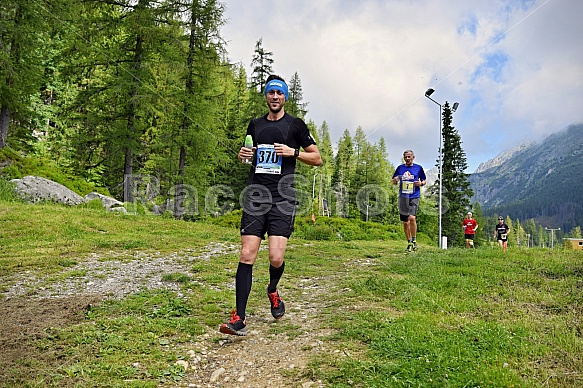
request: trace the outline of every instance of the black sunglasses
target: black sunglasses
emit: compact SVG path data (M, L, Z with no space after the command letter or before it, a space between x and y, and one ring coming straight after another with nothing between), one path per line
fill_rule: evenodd
M499 218L498 220L503 220L503 218Z

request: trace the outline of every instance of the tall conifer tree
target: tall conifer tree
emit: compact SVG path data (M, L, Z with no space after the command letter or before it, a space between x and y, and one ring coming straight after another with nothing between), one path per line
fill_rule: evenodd
M459 134L452 124L452 112L449 104L447 101L443 107L443 111L442 115L443 123L442 135L443 137L442 160L443 164L442 171L442 180L444 211L442 218L442 224L443 234L448 237L450 244L462 245L464 237L463 230L461 226L462 221L470 207L470 199L473 195L473 191L468 180L468 174L465 172L468 166L465 152L462 147L462 142ZM440 184L437 180L436 185Z
M251 64L252 69L251 86L253 88L259 93L261 93L267 79L270 74L273 73L273 52L266 51L263 47L262 37L256 43Z
M353 175L354 167L354 148L352 138L348 129L345 129L342 137L338 142L338 149L334 162L335 166L332 178L332 183L334 192L335 210L336 215L342 217L348 217L349 192L348 189L351 183L351 179Z
M249 117L256 117L266 113L265 99L262 92L269 75L273 73L273 52L268 51L263 48L262 37L256 43L251 64L252 71L251 75L250 94Z
M307 105L309 104L303 102L303 93L302 89L301 80L297 72L296 72L289 81L288 85L289 87L289 100L286 104L286 112L287 112L296 117L304 119L307 112Z

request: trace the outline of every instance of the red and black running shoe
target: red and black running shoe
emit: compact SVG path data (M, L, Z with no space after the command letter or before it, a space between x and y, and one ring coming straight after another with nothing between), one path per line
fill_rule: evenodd
M269 293L269 285L266 290L270 301L271 307L271 312L272 316L276 319L280 319L285 313L285 306L283 301L280 297L277 290L271 293Z
M231 313L231 318L228 322L221 325L219 330L222 333L231 335L246 336L246 321L242 320L237 314L236 309L233 309Z

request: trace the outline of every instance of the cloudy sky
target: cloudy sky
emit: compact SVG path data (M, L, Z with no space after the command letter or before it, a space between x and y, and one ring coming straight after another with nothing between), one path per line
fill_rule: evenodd
M296 71L301 79L305 103L309 104L307 117L320 126L324 120L330 127L333 143L337 142L346 128L352 133L361 125L372 144L384 136L392 164L399 163L403 149L412 148L416 154L416 161L428 169L434 166L438 157L440 121L438 105L423 96L429 87L436 89L432 96L439 104L459 102L459 109L454 115L453 125L461 135L469 166L468 172L473 172L479 164L506 150L529 140L538 140L571 124L583 122L583 0L384 0L222 0L226 7L227 24L221 30L226 41L229 61L243 63L249 72L255 43L262 37L264 49L273 53L274 71L289 80Z

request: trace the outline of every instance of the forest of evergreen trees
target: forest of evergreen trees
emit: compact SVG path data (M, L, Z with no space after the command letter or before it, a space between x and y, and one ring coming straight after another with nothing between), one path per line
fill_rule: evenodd
M0 149L3 176L17 179L26 169L17 168L19 158L31 157L55 166L65 176L80 178L92 187L122 200L130 201L127 188L128 177L148 177L156 182L158 203L172 201L178 194L192 193L195 202L206 204L200 211L223 212L239 207L238 197L245 185L248 166L238 162L236 156L242 144L249 120L267 112L261 89L268 75L274 72L273 53L264 48L260 37L249 56L252 74L246 74L244 63L229 63L226 45L219 32L224 20L224 5L216 0L61 0L57 1L3 0L0 7ZM389 182L395 168L389 161L384 138L373 144L369 142L362 128L346 129L336 145L332 144L328 124L306 121L320 149L324 163L318 168L301 165L297 171L305 178L297 180L305 213L352 217L399 225L396 203L397 191ZM290 87L290 99L286 104L286 112L305 119L309 104L303 100L301 78L296 74L283 74ZM420 229L429 236L437 237L435 199L423 199L419 218ZM461 163L452 165L451 173L465 165L465 153ZM462 200L454 218L470 204ZM452 140L462 144L454 132Z
M264 48L260 38L249 56L253 74L247 74L243 63L228 63L226 46L220 34L224 10L220 1L154 1L148 0L31 2L23 0L7 0L0 9L4 26L0 31L1 81L0 147L49 159L60 169L106 190L118 199L132 200L123 189L128 177L151 177L159 187L159 201L171 199L178 190L195 192L202 204L209 189L221 186L220 192L229 204L204 204L222 210L238 206L237 198L244 186L247 167L235 159L250 119L267 112L261 88L274 66L273 53ZM352 217L366 217L366 209L371 219L390 222L398 220L393 206L387 206L395 192L388 182L394 167L389 163L384 138L371 145L361 128L345 131L334 154L328 124L307 122L322 152L324 165L317 169L301 166L298 172L306 178L299 181L311 211L322 213L324 201L331 214ZM300 75L284 75L290 87L290 99L285 106L288 113L305 118L308 104L303 101Z

